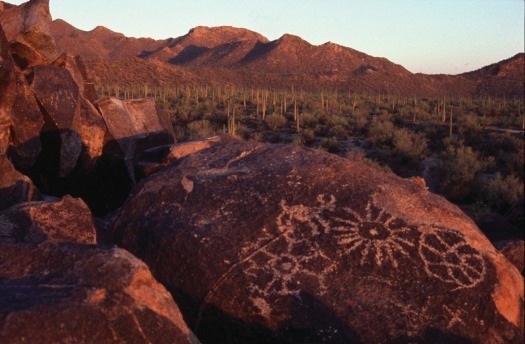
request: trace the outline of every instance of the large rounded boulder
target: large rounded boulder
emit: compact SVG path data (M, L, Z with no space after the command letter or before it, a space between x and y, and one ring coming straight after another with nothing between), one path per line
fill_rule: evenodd
M174 296L191 328L203 342L255 343L444 342L523 342L523 277L491 244L475 225L460 209L416 184L324 152L297 147L254 143L231 143L213 147L188 156L138 185L116 219L116 241L145 261L155 276Z
M167 343L195 344L199 342L186 325L178 308L165 288L155 281L145 265L126 251L119 249L102 249L90 246L59 244L49 241L38 244L0 243L0 343Z

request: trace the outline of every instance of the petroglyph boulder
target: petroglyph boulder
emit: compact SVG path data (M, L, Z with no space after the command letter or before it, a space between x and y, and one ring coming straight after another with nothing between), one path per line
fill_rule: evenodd
M86 205L82 200L73 198L69 196L65 196L62 200L55 202L36 202L24 203L10 208L0 212L0 242L7 242L11 243L22 242L32 242L37 243L45 241L49 238L57 242L68 242L82 244L97 244L96 231L91 213Z
M178 308L165 288L153 279L149 270L142 262L123 250L115 248L107 250L88 246L59 244L47 241L41 244L0 244L0 343L199 343L185 324Z
M158 279L172 292L190 326L203 342L227 341L268 343L291 342L319 343L382 342L520 342L523 338L523 277L491 244L470 219L456 207L416 184L327 153L294 146L267 145L256 143L231 143L213 147L188 156L139 184L123 207L115 222L117 242L145 261Z

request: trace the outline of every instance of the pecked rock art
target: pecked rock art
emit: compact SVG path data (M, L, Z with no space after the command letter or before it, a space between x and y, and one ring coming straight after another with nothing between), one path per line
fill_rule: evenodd
M329 256L323 250L318 243L309 239L311 234L315 237L324 234L328 224L321 216L321 212L330 208L333 204L325 204L320 196L321 207L315 208L309 208L301 205L295 206L288 206L284 200L281 203L282 211L276 220L278 236L272 239L267 230L263 228L263 235L255 244L243 249L244 252L257 251L257 255L252 257L245 265L243 270L247 276L252 277L253 281L249 287L257 300L260 295L268 295L273 293L283 296L298 296L303 288L298 277L310 279L315 285L318 292L323 295L327 289L325 281L327 272L332 271L334 267ZM266 282L259 286L257 281L261 275L266 275L270 278L261 279Z
M421 270L436 281L452 286L454 291L464 288L472 288L481 282L485 276L486 270L484 259L480 253L466 242L460 232L441 228L424 228L423 234L417 226L408 226L401 220L375 207L369 202L361 214L348 207L342 208L342 215L334 216L337 206L336 196L323 194L317 197L317 204L314 208L301 205L288 205L285 200L281 200L281 212L276 219L278 235L272 238L267 229L263 228L263 234L256 243L243 247L242 268L249 281L248 288L253 296L252 301L265 315L269 316L268 305L261 307L263 303L261 296L275 295L299 297L302 290L301 279L311 279L319 296L327 292L327 274L337 270L336 264L333 263L330 252L326 252L316 239L322 236L328 237L338 245L337 253L341 256L352 256L352 263L359 266L368 266L373 263L378 267L387 267L394 272L402 265L410 265ZM314 269L312 262L316 263Z
M145 261L159 280L172 292L190 326L203 342L229 341L270 343L427 342L520 342L523 279L459 209L415 184L326 153L296 147L241 142L214 146L187 156L139 184L115 219L116 242Z
M480 253L467 243L463 235L456 231L440 228L431 228L430 231L424 234L419 245L419 252L421 259L424 263L425 272L430 276L444 283L450 284L456 287L455 289L468 288L474 287L484 279L486 272L485 261Z
M368 202L364 215L360 215L355 211L350 208L343 208L346 217L336 217L332 218L333 224L330 230L334 232L338 243L342 248L342 252L358 252L361 257L359 261L362 266L368 262L372 262L380 267L387 263L393 269L399 268L400 260L404 258L411 259L411 254L409 251L415 247L418 234L417 229L407 226L401 221L383 210L373 209L371 203Z

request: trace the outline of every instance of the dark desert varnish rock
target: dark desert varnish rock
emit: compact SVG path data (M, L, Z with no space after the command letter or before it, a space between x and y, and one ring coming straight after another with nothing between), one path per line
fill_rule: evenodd
M145 261L157 279L171 291L190 326L203 342L261 343L446 342L523 343L523 279L519 272L497 251L469 218L453 205L416 184L324 152L297 147L254 143L232 143L217 146L189 155L138 185L116 219L116 238L119 244Z
M82 200L74 198L66 195L63 199L55 202L37 202L23 203L12 207L0 212L0 242L7 243L29 242L38 243L50 239L56 242L87 244L97 244L96 231L91 213L87 206Z
M517 269L522 272L522 275L525 275L525 241L518 239L511 240L501 241L495 243L496 248L503 254L504 254L507 259L516 266Z
M151 148L152 149L145 150L141 156L141 161L136 166L137 178L142 179L151 175L161 170L170 164L184 157L195 153L199 151L213 147L213 146L231 142L238 142L237 138L229 134L222 134L218 135L196 140Z
M195 344L199 342L188 328L172 298L165 288L153 279L149 270L143 263L124 250L118 249L101 249L97 247L55 243L47 241L40 244L12 244L0 243L0 343L7 343L190 343Z
M49 0L31 0L19 6L14 6L7 4L0 13L0 24L4 29L7 39L10 43L14 59L19 66L24 69L30 66L52 63L60 54L60 53L51 34L50 27L52 20L49 8Z
M143 151L149 148L173 143L174 139L173 130L170 123L162 114L157 111L156 105L154 99L149 98L129 100L122 100L112 97L99 100L95 103L101 114L106 124L111 141L107 145L107 153L123 160L128 170L131 179L135 180L134 167Z
M80 136L81 126L81 120L79 108L79 88L69 71L64 68L59 68L51 66L37 66L33 68L31 78L31 88L37 99L45 116L46 121L43 133L50 136L56 136L60 146L59 159L59 176L63 177L67 175L75 168L82 149L82 141Z
M27 168L34 164L38 155L41 150L41 144L38 137L41 129L44 123L43 117L33 96L22 74L15 65L11 55L12 53L2 28L0 25L0 154L5 154L11 146L11 154L15 160L15 163L19 166Z
M7 157L7 156L0 154L0 211L19 203L41 200L41 195L30 179L26 176L18 172Z

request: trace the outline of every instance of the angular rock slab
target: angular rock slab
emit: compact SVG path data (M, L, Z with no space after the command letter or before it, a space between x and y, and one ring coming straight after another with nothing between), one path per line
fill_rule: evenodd
M144 151L141 157L141 161L135 165L135 169L138 179L142 179L156 173L175 161L189 155L214 146L217 145L233 142L238 142L238 139L228 134L219 135L192 141L156 147Z
M523 277L491 244L470 219L455 206L413 183L327 153L293 146L266 145L255 143L234 143L215 147L190 155L139 184L123 207L116 221L117 243L146 261L158 280L172 292L190 326L203 342L213 342L235 338L240 342L370 342L521 342L523 338Z
M33 201L41 200L41 196L39 192L28 177L23 175L16 170L6 155L0 155L0 211L16 204Z
M39 134L44 122L36 101L23 77L22 73L16 68L11 56L11 50L8 43L1 26L0 27L0 154L6 153L9 146L12 146L13 150L12 155L17 166L23 168L27 168L32 166L41 150L41 146L39 138Z
M106 124L109 133L113 139L109 146L110 151L115 155L120 157L125 163L131 178L134 180L134 166L136 161L143 151L149 148L173 143L174 139L168 124L161 114L157 112L155 102L152 98L129 100L121 100L114 98L105 98L95 102Z
M85 244L96 244L97 242L95 225L90 211L86 204L80 199L76 199L70 196L66 196L58 202L34 202L21 204L10 208L0 212L0 242L16 243L19 242L29 242L38 243L46 240L51 239L57 242Z
M48 64L54 61L60 54L52 36L50 31L50 27L52 20L49 7L49 0L32 0L18 6L10 6L3 9L0 13L0 23L4 30L11 47L15 60L20 67L24 69L29 66L41 64Z
M63 177L70 173L76 165L82 149L82 140L80 135L81 129L81 120L80 111L79 88L69 71L63 68L48 66L38 66L33 68L31 88L46 114L46 124L43 130L48 133L59 135L60 143L60 166L59 175Z
M0 342L5 343L199 343L187 327L175 303L164 287L154 280L146 265L125 251L117 248L106 250L87 246L58 244L50 242L39 244L0 244Z

